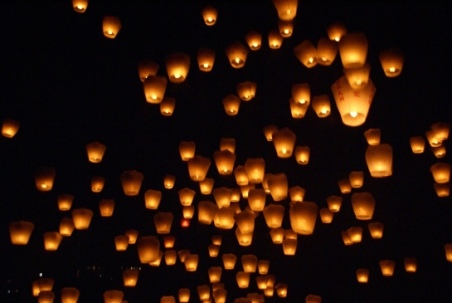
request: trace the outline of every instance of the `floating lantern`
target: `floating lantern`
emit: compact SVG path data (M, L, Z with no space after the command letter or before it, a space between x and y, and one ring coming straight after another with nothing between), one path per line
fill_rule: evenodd
M116 251L126 251L129 243L129 240L127 235L119 235L114 238L114 239Z
M252 31L247 34L246 33L245 39L249 47L252 51L256 51L260 49L261 48L262 40L262 35L259 33L255 31Z
M158 209L159 206L161 201L162 193L161 191L152 189L150 189L145 192L145 207L148 209Z
M352 194L351 201L352 199L352 204L355 215L358 220L371 220L372 218L375 206L375 201L373 197L370 193L366 192L361 192L363 193L356 193Z
M216 203L219 208L225 207L229 207L231 202L231 197L232 191L230 188L224 187L219 187L221 188L217 188L213 189L212 193L214 197Z
M95 193L100 193L102 190L104 186L105 182L105 178L100 176L93 176L91 179L91 191Z
M254 254L246 254L242 255L241 259L243 271L249 273L254 273L256 272L258 259L257 258Z
M102 25L103 31L104 36L111 39L114 39L120 30L121 28L121 23L119 18L114 16L104 16Z
M176 238L174 238L176 237L171 235L167 235L163 237L163 238L164 247L167 249L173 248L175 243Z
M289 21L279 20L278 23L279 34L284 38L288 38L292 36L294 25L293 21Z
M283 40L283 38L279 32L280 31L275 30L271 30L268 35L268 40L269 48L272 49L278 49L281 47Z
M368 227L370 234L373 239L381 239L383 236L384 225L382 223L378 222L372 222L368 224Z
M318 208L316 204L312 202L305 202L299 203L295 203L290 206L290 220L291 226L294 232L298 234L306 235L310 235L313 233L318 212Z
M278 296L278 297L282 298L286 298L287 297L288 285L285 283L278 283L275 287L276 292Z
M449 163L442 162L438 162L430 166L430 170L433 176L435 182L440 184L447 183L449 182L450 176L451 167Z
M35 172L35 180L36 188L40 191L46 192L52 190L56 172L54 168L43 167L39 167Z
M173 113L175 108L176 102L175 98L165 96L161 102L159 106L160 106L160 111L163 116L172 116Z
M182 161L187 161L193 158L195 154L195 151L196 147L195 142L191 141L181 141L179 145L179 150Z
M227 290L223 288L219 288L221 289L217 289L211 293L214 298L215 303L226 303L227 294Z
M271 229L269 233L273 243L276 244L282 244L284 237L284 229L280 227L276 228L271 228Z
M157 234L168 234L170 233L173 219L174 215L170 212L157 212L153 217L154 225L156 229Z
M38 287L40 291L51 291L53 288L55 282L53 278L41 278L37 280Z
M200 201L198 204L198 219L199 223L207 225L211 224L218 209L217 205L210 201Z
M67 211L71 209L73 200L74 200L74 196L69 194L62 194L58 196L58 209L61 211Z
M332 222L333 218L333 212L332 212L327 208L322 208L319 212L322 223L326 224L330 224Z
M228 175L232 174L236 157L236 155L232 152L228 150L224 150L220 151L215 151L213 155L214 160L219 174L222 175Z
M434 186L434 187L438 197L448 197L450 193L450 184L449 182L445 183L436 183L435 181Z
M381 260L379 263L382 274L384 276L388 277L393 275L395 266L395 262L392 260Z
M353 68L344 68L343 71L349 85L352 89L356 91L360 91L367 87L368 84L370 79L370 64L367 63L363 65L364 66Z
M432 129L434 133L436 138L441 142L448 139L450 130L450 126L449 123L442 122L438 122L431 125L431 131Z
M206 72L210 72L213 68L213 67L215 60L215 51L211 49L202 48L198 50L197 55L198 66L201 71Z
M434 147L431 148L433 153L434 154L436 158L443 158L446 154L446 148L443 144L442 146Z
M152 76L156 76L159 68L159 65L153 61L152 61L148 59L142 59L138 64L138 71L141 82L144 82L148 77Z
M118 290L108 290L103 293L104 303L121 303L123 302L124 294L122 291Z
M352 188L350 182L348 178L344 179L342 179L338 181L338 185L342 194L345 194L350 193Z
M251 233L254 231L255 221L255 214L250 210L244 210L234 215L235 222L237 226L241 233Z
M379 128L373 128L366 130L364 133L364 135L369 145L376 145L380 144L380 142L381 132Z
M404 259L404 263L405 271L409 273L413 273L417 271L417 262L416 258L410 257L405 257Z
M241 43L237 41L229 45L226 49L226 54L230 63L233 68L242 68L245 64L247 57L248 51L246 47Z
M285 21L289 21L293 20L296 16L297 12L298 1L296 0L273 0L273 3L277 11L279 19Z
M166 174L164 177L163 182L164 187L167 189L172 189L174 186L176 178L175 176L170 174Z
M220 282L222 273L222 267L218 266L211 266L208 270L208 274L210 283L216 283Z
M366 150L366 162L371 176L375 178L387 177L392 175L392 162L393 154L392 147L388 144L381 144L377 145L369 145Z
M220 143L220 151L224 151L226 150L232 152L230 153L235 153L236 146L236 142L234 138L221 138Z
M207 195L211 194L214 184L214 179L212 178L205 178L204 180L199 182L200 190L201 194L206 195Z
M195 155L193 158L188 161L188 168L190 179L194 181L203 181L206 177L209 168L211 163L210 159L199 155Z
M272 137L273 137L273 141L275 149L279 158L287 158L291 157L294 149L296 138L296 137L295 133L288 128L284 128L275 132Z
M178 192L180 202L182 206L190 206L192 203L196 193L195 191L187 187L180 189Z
M45 232L44 235L44 246L45 250L50 251L56 251L58 248L60 244L63 237L59 232L53 231L55 232Z
M305 301L307 303L321 303L321 297L317 295L311 294L310 294L306 296Z
M265 218L266 223L269 228L278 228L282 226L282 222L284 217L285 209L286 208L282 205L278 204L268 204L263 210L264 220Z
M300 119L304 118L309 106L309 103L301 103L295 102L293 98L290 98L289 101L289 105L291 113L292 118L296 119ZM275 133L277 131L276 129Z
M141 263L145 264L148 263L155 261L159 258L160 248L160 244L159 239L155 236L143 236L138 238L137 243L137 249L139 258Z
M177 254L175 250L173 249L169 249L171 250L166 250L164 253L164 257L166 265L169 266L175 265L177 260Z
M303 165L307 165L309 162L310 152L310 148L307 146L296 146L295 149L295 158L298 164Z
M129 229L124 232L124 233L128 238L128 243L131 244L135 244L137 240L139 232L137 230L133 229Z
M238 271L236 275L236 280L238 287L242 289L247 288L249 287L250 275L249 273L242 271Z
M304 198L306 191L305 189L299 186L294 186L289 188L290 201L295 202L302 202Z
M174 53L166 56L165 61L166 68L169 81L173 83L180 83L184 82L186 78L189 71L190 63L190 55L183 53Z
M38 303L53 303L55 296L54 292L49 290L43 291L42 290L39 292L38 299Z
M217 9L210 5L207 6L202 9L202 14L205 24L208 26L213 26L216 22L218 14L218 13Z
M199 255L195 254L190 254L190 253L185 256L184 264L185 264L186 271L191 272L193 272L197 270L197 268L199 260Z
M284 200L288 195L288 183L287 176L283 173L279 173L277 174L272 174L268 179L268 188L273 199L276 202Z
M352 188L361 188L363 185L364 179L364 175L363 171L351 171L349 174L349 178L350 184Z
M442 141L440 137L436 135L435 131L431 129L425 133L427 140L428 141L430 146L433 147L441 146L442 145Z
M66 236L67 237L71 236L74 229L73 219L71 218L63 217L60 222L59 227L59 232L62 236Z
M139 270L137 269L124 269L122 275L123 279L123 283L125 287L135 287L137 283L139 276Z
M222 242L222 235L212 235L211 238L212 244L218 245L221 246Z
M448 243L444 245L445 255L446 259L448 262L452 262L452 243Z
M102 160L106 150L106 146L103 144L99 142L95 141L90 143L86 145L86 150L89 162L94 163L100 163Z
M74 228L78 230L85 230L89 228L93 215L94 215L92 210L85 208L77 208L72 211L72 217L74 225Z
M253 188L255 189L250 189L248 192L248 205L252 211L257 212L263 211L263 210L265 206L266 198L266 194L264 189L260 188Z
M295 255L297 247L297 239L292 239L284 238L282 242L282 246L284 255Z
M182 206L182 210L183 218L186 219L192 219L194 214L195 208L193 205L188 205L190 206Z
M265 127L264 126L263 131L265 136L267 140L267 141L271 142L273 137L273 133L274 133L279 129L275 126L273 125L269 125Z
M256 82L250 81L244 81L246 82L241 82L236 85L237 94L242 101L249 101L255 97L257 86Z
M330 115L331 110L331 106L329 96L325 94L324 95L314 96L312 102L312 107L316 114L319 118L324 118Z
M72 0L72 3L74 11L78 13L84 13L86 11L88 4L88 0Z
M10 119L6 119L3 121L2 128L2 135L7 138L13 138L19 130L20 124L18 121Z
M420 136L412 136L414 137L410 137L410 145L413 153L416 154L420 154L424 152L425 146L425 141L424 137Z
M361 268L356 270L356 277L358 282L361 283L366 283L368 282L369 274L369 270L367 269Z
M257 265L259 274L262 275L266 275L268 273L270 264L270 262L271 261L262 259L258 261Z
M21 220L22 221L14 221L9 224L10 239L12 244L17 245L27 245L34 227L33 223L29 221L25 221Z
M222 208L218 208L214 216L214 223L215 227L222 229L232 229L234 226L235 221L234 218L235 213L235 209L230 207L220 207Z
M249 182L254 184L261 183L263 180L265 172L265 160L262 158L248 158L245 162L244 167L246 171L248 178Z
M387 77L391 78L399 76L402 71L404 61L404 57L401 51L395 48L391 48L380 52L379 57L382 68L386 76Z
M190 300L190 289L188 288L181 288L178 290L178 294L179 302L182 303L188 303Z
M234 116L238 114L240 106L241 101L240 98L233 94L229 94L225 98L224 97L222 101L226 114L230 116Z
M140 190L141 186L144 176L142 173L135 170L130 170L132 171L125 171L121 174L120 179L122 185L123 191L126 196L134 196L138 195Z
M158 267L160 266L163 255L163 253L160 249L158 252L158 258L153 261L149 262L149 265L153 267Z
M337 43L334 41L330 40L326 38L320 38L317 44L317 57L316 59L317 63L323 66L330 66L336 58L338 50Z
M221 246L220 245L210 244L208 247L209 257L214 258L218 256L219 252Z
M235 266L237 258L237 257L235 254L231 253L225 253L227 254L223 254L222 257L223 265L225 270L233 270Z
M305 67L310 68L311 68L317 65L317 57L318 57L316 48L311 41L307 40L304 40L303 42L297 45L294 49L294 53L297 58Z
M356 32L354 33L349 33L345 35L340 39L339 44L339 51L343 67L346 68L357 68L361 67L365 64L367 55L368 47L368 43L367 38L365 34L360 32Z
M347 233L352 243L360 243L362 239L363 229L360 227L349 227L351 228L347 229Z
M339 196L334 195L330 195L326 200L327 200L328 208L331 212L339 212L340 209L342 204L343 198Z
M294 101L294 102L302 104L310 103L311 98L310 87L308 83L297 83L292 85L291 90L291 94Z
M159 76L155 75L157 76L149 76L144 80L143 85L145 96L147 102L153 104L158 104L162 102L166 89L167 84L167 80L165 77Z
M77 303L78 300L80 295L80 291L77 288L73 287L63 287L61 290L61 303Z
M327 33L330 40L335 40L333 41L339 42L343 36L347 34L347 29L345 25L340 22L333 22L327 29Z

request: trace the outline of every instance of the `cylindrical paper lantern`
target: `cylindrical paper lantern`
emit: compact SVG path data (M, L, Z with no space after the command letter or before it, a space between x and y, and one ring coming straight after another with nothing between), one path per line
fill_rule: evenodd
M352 204L355 215L358 220L371 220L372 218L375 207L375 201L373 197L370 193L366 192L361 192L363 193L356 193L352 194L351 201L352 199Z
M354 188L361 188L363 185L364 179L364 175L363 171L351 171L349 174L349 178L351 187Z
M176 103L176 99L171 97L168 97L164 96L164 97L159 106L160 106L160 111L163 116L172 116L172 115L174 112Z
M122 303L123 301L124 295L123 291L119 290L108 290L103 293L104 303Z
M279 20L278 22L278 26L279 34L284 38L288 38L292 36L294 26L294 22L293 21L289 21Z
M316 61L321 65L326 66L330 66L336 58L338 50L338 47L336 42L323 37L318 40L317 47L317 56Z
M91 191L95 193L100 193L102 190L104 186L105 182L105 178L101 176L93 176L91 179Z
M387 77L391 78L399 76L402 71L404 59L404 57L401 51L396 48L391 48L380 52L379 57L382 68L386 76Z
M132 171L125 171L121 174L120 179L122 185L123 191L126 196L135 196L139 194L139 193L144 176L142 173L135 170L130 170Z
M179 145L179 150L182 161L187 161L194 157L196 147L195 142L191 141L182 141Z
M219 174L222 175L227 175L232 174L236 158L236 155L232 152L228 150L221 150L219 151L215 151L213 155L214 160Z
M218 12L216 8L210 5L207 6L202 9L202 14L205 24L208 26L213 26L216 22L218 14Z
M102 25L103 31L104 36L111 39L114 39L120 30L121 28L121 23L119 18L114 16L104 16Z
M290 220L291 226L294 231L299 234L306 235L310 235L314 232L315 223L317 218L318 208L316 204L312 202L305 202L299 203L295 203L290 206Z
M72 211L72 217L75 229L80 230L85 230L89 228L92 218L94 214L92 210L85 208L77 208Z
M404 259L404 263L405 271L409 273L413 273L417 271L417 262L416 258L412 257L405 257Z
M349 33L345 35L340 39L339 44L339 51L342 62L343 68L353 68L360 67L364 65L366 61L368 48L368 43L367 38L365 34L361 32L355 32L353 33Z
M249 101L255 97L257 86L256 82L250 81L245 81L237 84L236 87L237 93L239 97L242 101Z
M170 212L157 212L153 217L154 225L156 229L157 234L169 234L171 230L172 223L174 215Z
M414 137L410 137L410 145L413 153L416 154L420 154L424 152L425 146L425 140L423 136L412 136Z
M325 94L323 95L314 96L312 102L312 107L316 114L319 118L324 118L330 115L331 110L331 106L329 96Z
M330 224L332 222L333 216L333 212L331 211L327 208L321 208L319 212L322 223L326 224Z
M268 179L268 188L273 199L276 202L284 200L288 195L288 183L287 176L283 173L279 173L277 174L272 174Z
M234 68L240 68L244 67L247 58L248 50L243 44L237 41L229 45L226 49L226 54L230 63L230 65Z
M371 68L369 63L367 63L360 67L350 68L344 68L343 71L349 85L352 89L356 91L360 91L367 87L369 83L370 75L370 70Z
M264 208L263 213L266 223L269 228L277 228L282 226L282 222L284 215L285 211L285 207L283 205L277 204L269 204Z
M342 204L343 198L339 196L334 195L330 195L327 199L328 209L332 212L339 212L340 209Z
M77 303L80 295L80 291L77 288L73 287L63 287L61 290L61 296L60 294L61 299L61 303Z
M370 145L367 147L365 156L367 165L370 173L372 177L376 178L387 177L392 175L392 162L393 154L392 147L388 144L381 144L377 145Z
M234 116L238 114L240 106L241 101L239 97L233 94L230 94L226 96L222 101L226 114L230 116Z
M202 48L198 50L197 55L198 66L201 71L206 72L210 72L213 68L215 60L215 50L211 49Z
M103 144L99 142L95 141L90 143L85 146L89 162L94 163L99 163L102 161L104 154L106 150L106 146Z
M190 65L190 55L183 53L174 53L166 56L165 61L166 68L169 81L173 83L180 83L184 82L188 74Z
M14 221L9 224L10 239L12 244L17 245L24 245L28 244L31 234L34 228L34 224L32 222L28 221L20 220L22 221Z
M305 67L310 68L311 68L317 65L317 57L318 57L316 48L312 42L308 40L304 40L303 42L297 45L294 49L294 53L297 58Z
M152 189L150 189L145 192L145 207L148 209L158 209L159 206L161 201L162 193L161 191Z
M197 270L199 259L199 255L197 254L192 254L190 253L185 256L184 264L187 272L193 272Z
M55 232L45 232L44 235L44 246L45 250L50 251L56 251L58 248L60 244L63 237L59 232L53 231Z
M214 179L212 178L208 178L206 177L205 179L199 182L199 185L201 194L206 195L207 195L211 194L214 184Z
M73 220L72 218L64 217L63 217L60 222L59 228L59 232L62 236L66 236L67 237L71 236L74 229L74 225Z

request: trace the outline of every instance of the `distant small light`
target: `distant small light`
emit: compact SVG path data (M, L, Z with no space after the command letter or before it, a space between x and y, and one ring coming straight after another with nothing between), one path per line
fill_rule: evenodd
M39 277L42 277L43 275L43 273L39 273Z

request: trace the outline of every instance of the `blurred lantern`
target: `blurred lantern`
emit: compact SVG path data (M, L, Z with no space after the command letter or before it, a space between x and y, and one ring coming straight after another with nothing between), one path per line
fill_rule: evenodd
M323 66L330 66L336 58L338 50L337 43L333 41L326 38L320 38L317 44L317 57L316 59L317 63Z
M51 291L53 288L55 282L53 278L41 278L37 280L37 282L39 289L40 292L45 291Z
M176 178L175 176L170 174L166 174L164 177L163 182L164 187L167 189L172 189L174 186Z
M210 283L216 283L220 282L222 273L222 267L218 266L211 266L208 270L208 274Z
M366 192L361 192L363 193L354 193L351 198L353 210L355 215L358 220L370 220L372 219L375 207L375 201L373 197L370 193Z
M348 84L351 88L352 89L356 91L360 91L367 87L369 83L370 79L370 64L367 63L360 67L350 68L344 68L343 71Z
M290 201L295 202L302 202L304 198L306 191L305 189L299 186L294 186L289 188Z
M139 232L140 231L138 231L134 229L129 229L124 232L124 233L128 238L128 243L131 244L135 244L137 240Z
M255 188L254 189L250 189L248 192L248 205L252 211L257 212L259 212L263 210L265 206L266 198L266 194L263 188Z
M296 16L297 12L298 0L273 0L273 3L277 11L278 17L281 20L285 21L289 21L293 20Z
M171 266L176 264L177 258L177 254L175 250L173 249L169 249L171 250L165 250L164 255L165 262L167 266Z
M80 230L85 230L89 228L93 215L93 211L89 209L85 208L77 208L72 211L72 217L75 229Z
M338 109L343 123L348 126L353 126L353 127L362 125L366 120L367 115L375 93L375 87L370 79L368 85L363 89L358 92L353 90L348 83L345 76L341 76L331 87L335 100Z
M11 119L6 119L3 121L2 128L2 135L7 138L13 138L19 130L20 124L19 122Z
M445 183L436 183L435 181L434 186L434 187L438 197L448 197L450 193L450 184L449 182Z
M137 283L139 276L139 270L137 269L124 269L122 273L124 287L135 287Z
M432 129L434 133L436 138L441 142L448 139L450 130L450 126L449 123L443 122L438 122L431 125L431 131Z
M427 140L428 141L430 146L433 147L441 146L442 142L442 141L439 136L437 136L434 130L430 129L425 133Z
M186 219L192 219L194 214L195 208L193 205L188 205L190 206L182 206L182 210L183 218Z
M306 165L309 163L310 153L310 148L307 146L296 146L295 149L295 158L298 164L302 165Z
M332 222L333 218L333 212L332 212L327 208L321 208L319 212L322 223L326 224L330 224Z
M190 289L188 288L181 288L178 290L178 294L179 302L182 303L188 303L190 300Z
M172 116L173 113L175 108L176 102L175 98L165 96L161 102L159 106L160 106L160 111L163 116Z
M200 201L197 206L198 206L198 222L202 224L209 225L211 224L218 209L217 205L210 201Z
M78 13L84 13L86 11L88 4L88 0L72 0L72 3L74 11ZM67 303L69 303L68 301Z
M218 171L220 175L228 175L232 174L236 157L236 155L232 152L228 150L219 150L221 151L216 151L213 153L213 157Z
M279 34L284 38L288 38L292 36L294 25L293 21L289 21L279 20L278 23Z
M284 200L288 195L288 183L287 176L283 173L277 173L279 174L274 174L270 175L270 176L267 183L270 194L275 202L278 202Z
M404 263L405 271L411 273L413 273L417 271L417 262L416 258L410 257L405 257L404 259Z
M348 235L352 243L360 243L362 239L363 229L360 227L351 227L347 229L347 231Z
M77 288L73 287L63 287L61 290L61 296L60 294L61 299L61 303L77 303L78 300L80 295L80 291Z
M202 9L202 14L205 24L208 26L213 26L216 22L218 13L217 9L210 5L207 6Z
M182 206L190 206L192 203L196 193L195 191L187 187L180 189L178 192L180 202Z
M269 270L270 262L269 260L262 259L258 261L257 265L259 274L261 275L265 275L267 274Z
M193 272L197 270L197 268L199 260L199 255L190 253L185 256L184 264L185 264L186 271L191 272Z
M158 267L160 266L163 255L163 252L160 250L159 249L157 258L153 261L149 262L148 264L153 267Z
M35 183L38 190L44 192L53 190L52 189L56 172L54 168L43 167L39 167L35 172Z
M444 246L446 260L449 262L452 262L452 243L446 243Z
M182 141L179 145L179 150L182 161L187 161L193 158L195 154L195 151L196 147L195 142L191 141Z
M313 233L318 212L318 208L316 204L312 202L305 202L299 203L295 203L290 206L290 221L292 229L298 234L306 235L310 235Z
M156 76L159 68L159 65L153 61L152 61L148 59L144 59L138 62L138 71L141 82L144 82L148 77L152 76Z
M234 215L235 222L241 233L251 233L254 231L255 221L255 214L250 210L244 210Z
M216 203L219 208L225 207L229 207L231 202L231 197L232 191L230 188L224 187L221 187L213 189L212 193L214 197Z
M155 236L143 236L138 238L137 243L137 249L140 261L140 262L144 264L152 262L158 259L159 257L160 248L160 244L159 239Z
M37 297L38 296L40 291L38 283L38 280L36 280L32 282L32 293L33 297Z
M367 269L361 268L356 270L356 277L358 282L361 283L366 283L368 282L369 274L369 270Z
M306 296L305 301L307 303L321 303L321 301L322 301L320 296L312 294L310 294Z
M145 207L148 209L158 209L159 206L161 201L162 196L162 192L158 190L150 189L145 192Z
M230 116L234 116L238 114L240 106L241 101L240 98L233 94L229 94L225 98L224 97L222 101L226 114Z
M102 25L103 31L104 36L111 39L114 39L120 30L121 28L121 23L119 18L114 16L104 16Z
M219 245L223 244L222 243L222 235L213 235L211 238L212 244Z
M284 255L295 255L297 247L297 239L292 239L284 238L282 242L282 246Z
M283 42L283 38L279 32L280 31L275 30L271 30L268 35L268 40L269 48L272 49L279 49L281 46Z
M269 228L277 228L282 226L282 222L284 217L285 209L286 208L282 205L278 204L269 204L263 209L263 213L266 223Z
M267 288L263 290L265 296L268 297L273 297L274 293L274 287L272 286L267 286Z
M264 303L264 294L260 293L248 293L246 299L249 301L246 301L242 302L242 303ZM241 303L241 302L236 302L234 300L234 303Z
M99 207L100 215L103 217L110 217L113 215L115 207L115 200L113 199L101 199L99 203Z
M309 103L300 103L293 100L295 99L291 98L289 100L289 105L291 113L292 118L296 119L300 119L304 118L309 106ZM277 131L276 129L275 133Z
M440 184L447 183L449 182L450 176L451 167L449 163L442 162L438 162L430 166L430 170L433 176L435 182Z
M117 235L119 236L115 236L114 240L115 244L115 247L116 251L126 251L129 243L129 240L127 235Z
M295 133L288 128L287 127L276 131L273 135L273 141L275 149L279 158L287 158L291 157L292 154L294 149L296 138L296 137Z
M242 186L247 185L249 182L249 180L245 167L241 165L238 165L234 170L234 174L237 185Z
M212 292L213 298L214 296L215 303L226 303L227 294L227 290L223 288L219 288L221 289L217 289Z
M63 217L60 222L59 227L59 232L62 236L66 236L67 237L71 236L74 229L74 226L72 218L64 217Z
M273 134L279 129L275 126L273 125L269 125L265 127L264 126L263 131L265 136L267 140L267 141L271 142L273 139Z
M375 146L370 145L367 147L365 156L367 165L371 176L375 178L387 177L392 175L392 162L393 154L392 147L388 144L373 145Z
M425 146L425 141L424 137L420 136L412 136L414 137L410 137L410 145L413 153L416 154L420 154L424 152Z
M45 291L40 290L38 297L38 303L53 303L54 301L55 296L54 292L49 290Z
M318 57L316 48L312 42L308 40L304 40L303 42L297 45L294 49L294 53L297 58L305 67L310 68L311 68L317 65L317 57Z
M350 184L352 188L361 188L363 185L364 179L364 175L363 171L351 171L349 174L349 178Z
M156 75L157 76L149 76L144 80L143 85L145 96L147 102L153 104L158 104L162 102L166 89L167 84L167 80L165 77Z
M379 263L381 271L383 276L392 276L394 272L395 264L396 263L392 260L381 260Z
M101 192L104 186L105 182L105 178L100 176L93 176L91 179L91 191L95 193L97 193Z
M227 254L223 254L222 257L223 265L225 270L233 270L235 266L237 260L237 256L235 254L231 253L225 253Z
M74 196L70 194L62 194L58 196L58 209L61 211L67 211L71 209L73 200L74 200Z
M238 287L242 289L244 288L248 288L249 286L250 277L250 273L249 273L242 271L238 271L236 275L236 280Z
M276 244L282 244L284 237L284 229L280 227L276 228L271 228L269 233L273 243Z
M368 224L368 227L370 234L373 239L381 239L383 236L384 225L382 223L378 222L372 222Z
M257 86L256 82L250 81L244 81L246 82L241 82L236 85L237 94L242 101L249 101L255 97Z
M188 74L190 65L190 55L183 53L174 53L166 56L165 61L166 68L169 81L173 83L180 83L184 82Z
M347 34L347 29L345 25L340 22L333 22L327 29L327 33L330 40L335 40L333 41L339 42L343 36Z
M167 235L163 237L163 243L165 248L168 249L173 248L176 240L175 236L169 235Z
M352 188L351 187L350 180L347 178L346 178L338 181L338 185L342 194L346 194L350 193Z
M364 132L364 135L369 145L376 145L380 144L381 132L379 128L370 128Z
M120 179L122 185L123 191L126 196L134 196L138 195L140 190L141 186L144 176L142 173L135 170L130 170L132 171L125 171L121 174Z
M249 47L252 51L256 51L260 49L261 48L262 40L262 35L259 33L255 31L250 31L247 35L246 33L245 39Z
M391 78L399 76L402 70L404 61L404 57L401 51L395 48L391 48L380 52L379 57L382 68L386 76L387 77Z
M219 252L221 246L220 245L210 244L208 247L209 257L214 258L218 256Z
M339 212L340 209L342 204L343 198L339 196L334 195L330 195L327 199L328 209L332 212ZM347 180L348 182L348 179Z
M156 229L157 234L168 234L170 233L173 219L174 215L170 212L157 212L153 217L154 225Z
M288 285L285 283L278 283L275 287L276 292L278 296L278 297L283 298L287 297L287 295Z
M17 245L24 245L28 244L31 234L34 228L34 224L32 222L28 221L12 221L14 222L10 222L9 226L10 238L12 244Z
M94 163L100 163L102 160L106 150L106 146L103 144L99 142L95 141L90 143L86 145L86 150L89 162Z
M199 182L200 190L201 194L206 195L207 195L211 194L214 184L214 179L212 178L208 178L206 177L205 179Z
M291 229L285 229L284 232L284 238L291 239L296 239L298 238L298 234L294 231Z
M246 62L248 51L246 47L241 43L237 41L229 45L226 49L226 54L230 63L233 68L243 68Z
M357 32L353 33L348 33L341 38L339 42L339 51L342 62L343 68L356 68L361 67L365 64L367 55L368 47L368 43L367 38L365 34L361 32Z
M103 293L104 303L122 303L124 297L124 293L120 290L108 290Z
M310 87L308 83L297 83L292 85L291 90L291 94L294 101L301 104L310 103L311 95L310 91Z
M190 250L186 249L181 249L183 250L179 250L177 253L182 264L183 262L184 264L186 256L190 253Z
M263 180L265 172L265 160L262 158L247 158L244 165L248 178L249 182L254 184L261 183Z
M195 155L193 158L188 161L188 167L190 178L191 180L196 181L203 181L206 177L209 168L211 163L210 159L199 155Z
M316 114L319 118L324 118L330 115L331 110L331 106L329 96L325 94L324 95L314 96L312 102L312 107Z
M202 48L198 50L197 55L198 66L201 71L206 72L210 72L213 68L213 67L215 60L215 51L211 49Z
M45 250L50 251L56 251L58 248L60 244L63 237L59 232L54 231L52 232L45 232L43 238L44 236L44 246Z
M221 138L220 143L220 151L230 151L231 153L235 153L236 146L236 142L234 138Z
M217 210L214 216L214 223L215 227L222 229L232 229L234 226L235 222L234 217L235 213L235 209L230 207L222 207L218 209Z
M443 144L442 146L434 147L431 148L433 153L434 154L436 158L443 158L446 154L446 148Z

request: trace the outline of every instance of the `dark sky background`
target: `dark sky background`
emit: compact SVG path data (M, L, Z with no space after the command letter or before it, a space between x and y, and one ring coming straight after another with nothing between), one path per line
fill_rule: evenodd
M265 302L302 302L309 293L322 295L322 302L449 302L451 296L452 264L446 261L443 244L452 242L452 205L450 197L437 198L429 167L436 162L450 162L451 140L444 141L448 154L442 159L436 159L428 146L423 154L413 155L408 138L424 134L436 122L452 123L450 99L451 67L449 40L451 5L443 3L344 2L338 3L300 1L293 36L284 40L280 50L269 49L266 38L269 31L277 28L277 14L271 0L238 2L224 1L201 2L177 1L91 1L84 15L74 12L69 0L58 3L25 1L4 3L0 12L0 35L2 43L0 65L0 120L16 119L22 124L14 139L0 138L0 208L1 302L38 302L31 294L31 283L42 275L55 279L56 303L62 287L77 287L81 293L79 302L101 302L104 290L122 289L128 302L159 302L161 295L176 295L179 288L190 287L193 302L198 302L196 286L209 283L207 272L209 267L222 265L221 259L208 257L207 248L211 235L222 234L223 243L219 253L254 254L260 259L270 259L270 272L280 282L289 284L288 298L266 297ZM215 179L215 187L237 187L233 176L219 176L211 155L218 149L221 138L236 138L236 165L243 165L248 158L264 157L268 173L286 173L290 185L306 188L306 199L326 208L326 197L341 194L336 182L355 170L365 171L364 187L353 192L369 191L376 199L374 219L386 225L383 240L370 238L366 222L355 220L348 193L331 225L322 224L319 217L313 236L299 236L296 256L285 256L280 245L272 244L262 213L258 217L251 247L239 247L233 230L221 230L198 223L195 216L189 228L180 228L181 209L177 191L187 186L197 191L194 204L214 197L202 195L196 182L190 180L186 163L181 161L177 145L182 141L196 141L196 153L212 160L208 175ZM352 128L342 124L330 87L343 74L339 53L332 66L307 69L294 57L293 48L307 38L316 45L319 38L327 37L326 28L335 21L343 22L350 32L365 32L369 42L368 61L371 65L370 76L377 90L366 121L362 126ZM175 249L187 249L200 255L200 265L195 273L186 272L183 264L155 267L140 264L135 244L124 252L115 252L113 238L133 227L143 235L156 235L152 219L157 211L144 208L144 191L156 188L164 193L159 211L172 211L175 219L170 233L176 237ZM170 117L161 116L158 105L146 103L137 68L139 60L150 59L159 64L158 75L167 76L163 58L173 52L185 52L192 58L187 80L181 84L168 83L166 95L176 98L175 113ZM44 251L43 232L58 230L60 219L71 214L58 211L57 198L62 192L75 195L73 208L86 207L95 211L89 230L76 231L54 252ZM363 132L370 128L381 128L381 143L389 143L394 149L393 176L379 179L370 177L364 157L367 145ZM319 119L310 107L304 119L292 119L288 104L292 83L310 83L311 96L329 94L333 112L326 119ZM308 166L299 166L294 158L282 159L277 157L272 143L266 141L262 129L270 124L296 132L297 145L308 145L312 151ZM236 40L245 43L244 38L251 29L263 34L263 47L257 52L250 51L244 69L232 69L227 60L224 49ZM228 94L235 93L236 83L249 80L257 83L256 97L249 102L242 102L238 116L230 117L225 114L221 101ZM404 52L405 64L399 78L386 78L379 63L378 52L395 46ZM9 240L8 224L17 220L31 220L35 227L28 246L13 246ZM258 292L253 273L249 289L238 289L234 276L242 264L238 262L234 271L223 271L222 281L228 291L228 303L251 292ZM129 198L123 194L119 178L122 172L134 169L145 175L139 196ZM37 191L34 182L34 171L41 165L57 169L53 191L45 193ZM196 52L201 47L215 49L216 59L212 73L204 73L197 69ZM115 40L105 38L101 30L102 18L105 14L120 17L123 26ZM88 163L84 145L99 140L108 148L101 164ZM137 288L127 289L122 286L121 267L142 265ZM364 230L362 242L351 246L343 245L341 232L352 226L362 226ZM201 17L201 8L210 3L219 10L217 25L206 27ZM116 209L112 218L102 218L97 204L103 198L116 199ZM394 277L382 277L378 263L382 259L393 259L396 264ZM106 184L101 193L91 193L90 182L93 175L105 176ZM403 266L404 257L416 257L419 269L413 274L406 273ZM370 269L369 284L357 284L355 270L361 267ZM177 176L173 190L163 189L163 177L167 174ZM283 227L290 228L287 199L281 202L287 207ZM85 268L94 265L102 268L95 273ZM248 204L245 198L239 202L242 209Z

